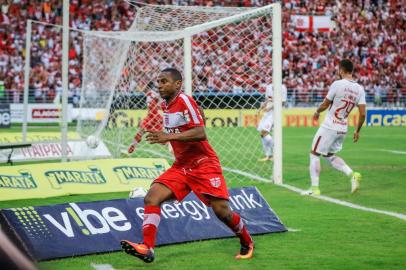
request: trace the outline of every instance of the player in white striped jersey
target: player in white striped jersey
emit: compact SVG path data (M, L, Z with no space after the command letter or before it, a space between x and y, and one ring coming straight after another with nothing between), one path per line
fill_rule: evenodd
M259 115L263 111L265 111L258 125L257 129L260 133L264 154L266 156L258 161L268 161L272 160L273 152L273 140L271 134L270 135L273 125L273 85L269 84L266 88L265 98L264 102L262 102L260 107L257 113ZM282 103L285 104L287 97L287 90L286 86L282 83Z
M350 60L344 59L339 63L339 76L342 78L333 82L324 101L319 107L314 115L314 119L318 120L320 113L329 108L326 118L313 139L312 148L310 155L310 166L309 166L311 181L311 188L303 193L303 195L320 195L319 183L320 167L320 156L323 156L326 161L334 168L342 172L351 177L351 192L353 193L358 190L361 177L361 173L353 172L343 159L335 155L339 151L342 149L342 145L348 129L348 116L356 105L359 111L358 122L356 129L353 136L353 141L357 142L359 138L359 133L365 120L365 112L366 108L365 93L363 87L354 81L352 75L354 67Z

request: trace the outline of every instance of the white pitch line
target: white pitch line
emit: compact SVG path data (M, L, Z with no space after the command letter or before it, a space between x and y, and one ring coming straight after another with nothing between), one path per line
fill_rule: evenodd
M223 170L226 171L231 172L245 176L259 181L268 183L272 183L272 181L271 179L267 179L262 177L245 172L234 169L229 168L225 167L223 167Z
M366 207L348 202L336 199L327 196L321 195L317 195L319 196L311 196L311 197L322 200L326 201L340 205L368 212L371 212L390 216L398 218L406 221L406 216L405 214L393 212L389 211ZM278 185L293 191L300 193L304 191L304 190L298 188L287 184L280 184L282 185Z
M322 195L317 196L311 196L311 197L344 206L351 208L356 209L367 212L377 213L379 214L386 215L398 218L402 220L406 221L406 216L405 214L388 211L371 208L355 204L345 201L337 199ZM224 170L245 176L259 181L269 183L273 182L269 179L265 178L249 173L234 169L223 167ZM305 190L286 184L274 184L281 187L282 187L300 194ZM174 159L174 157L149 149L142 149L143 151L151 153L164 158ZM121 146L125 147L124 145Z
M93 269L98 270L115 270L115 269L112 265L108 264L98 264L92 263L90 264Z
M301 230L300 229L288 228L287 226L288 232L300 232Z
M388 152L396 154L406 155L406 151L391 150L383 149L378 149L381 151Z
M372 208L366 207L348 202L337 199L332 198L327 196L320 195L318 196L311 196L311 197L344 206L355 209L361 210L363 211L376 213L390 216L398 218L402 220L406 221L406 216L405 214L388 211ZM276 184L274 185L280 186L300 194L305 190L286 184ZM252 177L252 175L238 170L233 170L233 172L246 176ZM270 182L269 181L268 179L257 176L255 176L255 179L262 178L262 181L266 182Z

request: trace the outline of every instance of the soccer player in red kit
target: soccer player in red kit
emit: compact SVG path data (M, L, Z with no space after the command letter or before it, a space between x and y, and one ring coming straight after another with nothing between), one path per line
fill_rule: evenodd
M145 132L151 132L162 131L163 129L162 116L159 111L159 107L161 101L158 93L153 90L149 90L146 94L146 100L148 112L147 116L143 120L140 124L140 127L128 149L128 153L130 154L134 152L139 142L141 142L143 136Z
M164 99L162 103L165 132L151 132L147 134L147 139L151 144L171 142L176 160L172 167L154 181L144 199L143 243L139 244L124 240L120 242L125 253L138 257L145 262L152 262L154 258L154 249L157 231L160 220L160 205L166 201L174 199L180 201L193 191L200 200L212 208L217 217L233 231L239 239L241 245L240 252L236 255L236 259L249 259L253 257L254 243L241 217L230 209L228 201L229 196L219 160L215 152L207 140L203 119L196 103L192 97L186 95L181 91L182 77L179 71L171 67L162 71L158 78L158 88L160 96Z

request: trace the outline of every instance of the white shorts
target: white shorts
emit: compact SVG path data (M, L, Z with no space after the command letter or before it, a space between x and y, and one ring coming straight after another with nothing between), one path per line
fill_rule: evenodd
M317 132L313 140L312 147L312 151L317 153L319 154L326 155L330 153L335 153L339 152L342 148L343 142L345 138L346 134L346 133L333 130L322 127L320 127Z
M264 113L264 114L261 119L258 125L257 130L261 132L261 131L265 131L269 132L272 130L273 124L273 112L271 111Z

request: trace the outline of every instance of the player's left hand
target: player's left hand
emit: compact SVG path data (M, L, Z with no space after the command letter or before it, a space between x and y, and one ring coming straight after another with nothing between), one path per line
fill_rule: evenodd
M358 141L359 139L359 133L358 132L354 132L353 139L354 143Z
M146 140L151 144L161 143L161 144L165 143L169 141L169 134L167 134L163 132L149 132L146 137Z

